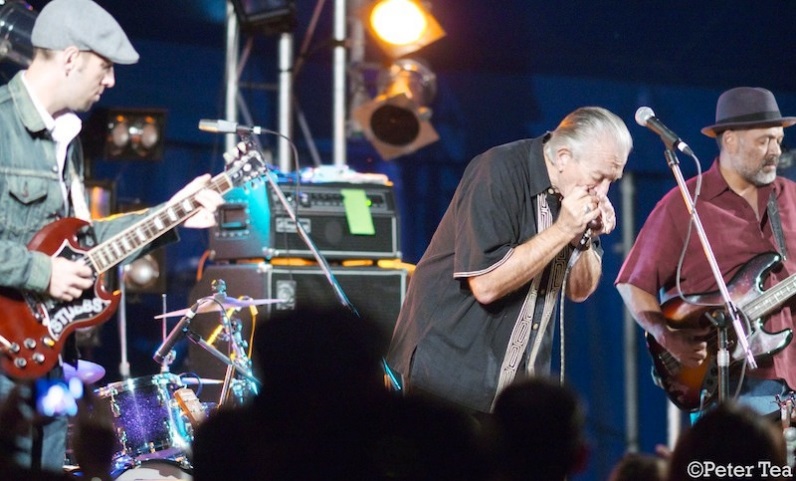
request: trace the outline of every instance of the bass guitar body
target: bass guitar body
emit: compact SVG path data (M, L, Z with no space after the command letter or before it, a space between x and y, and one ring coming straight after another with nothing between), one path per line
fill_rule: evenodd
M763 291L764 277L781 261L777 253L766 253L757 256L744 265L727 285L730 296L748 323L749 332L746 337L755 359L761 360L774 355L783 349L790 343L793 334L791 329L785 329L778 332L770 332L764 329L764 317L780 306L796 292L796 275L789 277L767 291ZM653 361L653 377L657 385L663 388L670 400L681 409L692 412L714 399L718 392L718 370L716 362L717 348L715 327L713 333L708 339L708 358L697 367L683 366L650 335L646 335L647 346ZM713 325L710 316L725 312L723 299L719 292L712 293L674 297L664 302L661 308L669 326L674 329L703 327ZM730 369L737 369L743 362L744 354L738 345L734 330L730 325L729 334L731 357Z

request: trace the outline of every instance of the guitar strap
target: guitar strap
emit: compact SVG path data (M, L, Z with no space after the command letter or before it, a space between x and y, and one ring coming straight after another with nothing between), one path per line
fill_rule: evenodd
M551 263L551 264L535 277L532 281L510 337L501 366L496 393L500 393L515 377L522 360L523 356L531 343L526 362L526 370L528 374L533 374L542 339L552 316L558 293L562 286L562 279L566 264L566 260L562 250ZM547 193L543 192L537 196L537 222L539 233L553 224L553 214L547 200ZM545 295L539 297L540 288L544 288Z
M787 257L787 247L785 243L783 231L776 198L775 191L772 189L767 206L767 210L778 251L784 261Z
M81 148L78 144L72 143L66 160L67 170L64 181L67 187L68 196L72 209L72 216L91 223L91 214L85 189L81 174L75 164L73 153L73 149L77 149Z

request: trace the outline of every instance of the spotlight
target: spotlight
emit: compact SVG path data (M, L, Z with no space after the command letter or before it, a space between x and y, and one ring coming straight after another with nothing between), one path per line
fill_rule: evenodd
M166 247L159 247L122 266L121 280L128 294L148 294L165 293L167 289ZM120 202L117 208L118 213L124 213L138 211L147 206L135 201L133 202Z
M157 161L162 160L164 147L165 110L155 109L115 109L99 109L91 116L84 131L84 142L88 154L92 156L101 156L106 159L113 160L140 160Z
M438 40L445 36L445 32L424 3L416 0L379 0L374 2L365 10L363 23L374 37L381 48L389 55L394 58L402 57Z
M433 98L436 92L436 76L426 65L416 60L408 59L398 59L382 77L380 92L374 99L357 107L352 113L354 120L358 123L364 134L384 160L389 160L398 156L408 154L438 140L439 136L429 121L432 113L427 105Z
M231 0L241 29L250 33L278 34L292 31L296 25L296 17L295 0Z
M124 266L124 280L126 289L130 292L145 293L155 293L164 291L163 273L161 273L161 264L163 264L163 256L158 254L160 250L145 255Z
M30 37L37 14L30 5L23 1L9 1L4 4L0 1L0 38L0 60L8 59L26 68L31 63L33 56L33 48Z

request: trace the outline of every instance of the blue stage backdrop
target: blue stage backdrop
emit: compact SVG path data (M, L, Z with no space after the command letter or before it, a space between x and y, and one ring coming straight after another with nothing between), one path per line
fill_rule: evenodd
M384 162L364 139L349 142L349 166L360 171L385 173L394 182L401 214L400 231L404 261L415 264L422 255L450 199L468 160L488 147L520 138L537 136L554 127L564 115L582 105L601 105L619 114L629 126L635 145L626 169L635 179L634 215L640 224L664 193L676 185L663 157L663 146L657 137L632 119L638 106L648 105L693 148L707 170L717 150L713 141L699 134L699 129L713 121L715 101L723 89L537 74L523 61L523 67L520 71L438 70L438 95L434 101L432 123L442 136L439 141L410 155ZM94 178L115 181L117 200L151 206L164 201L198 174L222 171L222 137L199 131L196 126L200 118L223 118L224 54L222 24L216 21L198 43L132 38L143 59L135 66L116 66L117 86L104 94L100 106L156 107L168 109L165 158L155 163L91 159ZM620 237L624 229L638 230L638 225L621 225L618 232L605 238L604 276L597 294L582 304L566 304L566 376L588 404L588 429L594 452L587 471L574 479L605 480L611 467L626 450L623 343L623 304L612 284L622 260ZM296 85L297 104L308 122L324 163L331 163L331 81L330 54L310 56ZM160 341L161 325L152 318L161 312L163 299L159 294L134 294L128 300L129 353L133 377L151 375L160 369L151 358ZM185 308L208 245L207 233L180 229L181 241L166 248L167 288L168 310ZM640 333L637 347L640 448L649 452L666 441L664 392L652 385L649 360ZM276 54L272 39L259 39L241 79L248 83L274 84L276 77ZM104 382L118 380L119 347L116 317L102 327L101 343L91 354L109 369ZM256 124L276 128L276 94L266 89L244 89L242 94ZM796 94L776 91L783 114L796 114ZM311 166L306 137L296 130L301 166ZM618 184L610 192L614 205L621 210ZM694 164L684 159L683 170L688 177L695 172ZM266 149L276 144L272 138L262 137ZM12 66L2 65L5 77L14 72Z

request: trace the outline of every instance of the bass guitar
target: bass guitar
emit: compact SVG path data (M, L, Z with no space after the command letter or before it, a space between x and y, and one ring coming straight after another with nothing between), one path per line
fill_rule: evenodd
M144 218L97 246L87 249L80 245L79 234L89 226L88 222L74 218L65 218L49 224L35 234L27 246L29 250L45 253L51 257L59 256L88 265L93 271L94 287L83 292L81 297L70 302L60 301L43 294L0 287L0 370L6 375L19 379L28 379L42 376L55 366L66 339L76 329L94 326L107 321L117 308L120 300L121 292L108 293L102 282L103 274L194 214L201 206L194 195L174 200L156 209ZM259 151L241 143L234 152L225 154L226 165L225 172L212 178L207 188L223 194L235 186L256 178L265 171L266 165Z
M766 291L762 287L767 274L782 260L777 253L769 252L754 257L737 272L727 286L731 298L749 322L750 328L747 339L755 359L764 359L778 353L790 343L793 334L790 328L777 332L769 332L764 329L764 317L778 308L796 293L796 274L792 275ZM708 341L708 358L697 367L686 367L681 364L650 335L646 335L647 346L653 361L653 378L676 406L685 411L694 411L713 399L717 393L718 381L716 330L714 329ZM664 302L661 307L668 324L673 329L702 327L712 325L709 316L717 311L724 311L724 302L719 292L674 297ZM745 356L738 345L734 330L729 329L730 347L735 349L731 356L730 369L741 366Z

